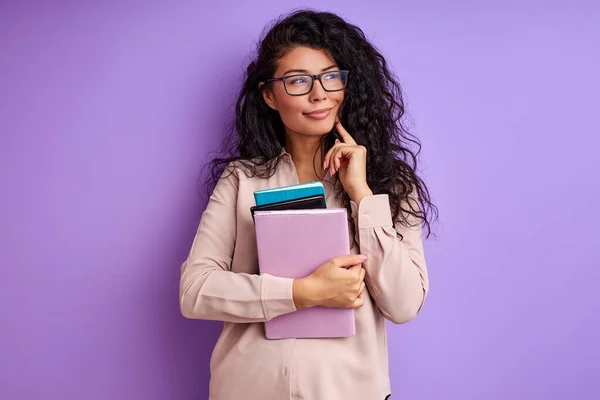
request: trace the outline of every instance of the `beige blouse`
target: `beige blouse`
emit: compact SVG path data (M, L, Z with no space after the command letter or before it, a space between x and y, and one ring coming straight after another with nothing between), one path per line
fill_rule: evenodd
M352 201L352 216L356 225L356 240L360 246L353 246L352 253L361 253L370 256L364 264L368 294L362 307L355 310L356 336L345 338L269 340L265 338L263 323L277 316L296 311L292 294L292 280L259 273L255 233L250 208L255 204L253 194L256 190L298 183L297 173L290 155L284 150L275 174L270 178L247 178L238 167L232 175L220 179L211 196L202 217L188 256L181 268L180 293L181 312L186 318L224 321L224 327L210 359L209 400L287 400L295 399L318 400L383 400L390 392L386 325L385 318L399 325L414 318L422 306L428 291L428 280L420 226L408 228L397 222L392 224L388 195L375 195L364 198L358 206ZM328 207L343 207L335 195L335 185L341 185L336 177L325 176L324 183ZM404 236L402 241L396 234L396 230Z

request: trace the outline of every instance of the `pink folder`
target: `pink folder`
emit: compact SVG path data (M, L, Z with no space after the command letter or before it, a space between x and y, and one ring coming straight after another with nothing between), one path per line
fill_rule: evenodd
M255 224L260 272L280 277L295 278L302 278L309 275L319 266L326 261L339 256L350 254L347 210L342 208L322 209L271 211L256 211L255 216ZM318 307L312 307L276 317L264 324L267 339L347 337L355 335L355 317L353 309Z

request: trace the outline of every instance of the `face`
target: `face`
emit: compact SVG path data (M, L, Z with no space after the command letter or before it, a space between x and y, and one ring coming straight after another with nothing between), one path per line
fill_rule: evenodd
M307 94L299 96L292 96L287 93L282 80L273 82L270 89L263 92L263 97L266 103L273 109L278 111L287 130L305 135L320 136L330 132L334 124L336 115L344 99L344 90L332 92L325 91L320 82L315 79L312 90ZM285 54L280 60L277 68L273 77L276 78L305 73L314 75L339 70L338 66L325 50L317 50L306 47L297 47ZM288 90L290 90L292 83L293 78L287 80Z

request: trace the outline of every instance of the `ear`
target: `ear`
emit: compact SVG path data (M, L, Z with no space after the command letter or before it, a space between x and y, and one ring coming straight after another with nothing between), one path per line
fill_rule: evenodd
M274 95L271 89L265 88L263 88L264 82L260 82L259 85L258 85L264 100L267 105L274 110L278 110L277 107L277 103Z

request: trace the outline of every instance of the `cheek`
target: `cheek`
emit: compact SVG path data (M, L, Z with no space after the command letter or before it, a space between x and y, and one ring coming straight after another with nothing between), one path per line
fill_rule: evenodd
M342 103L344 99L345 93L345 91L341 91L339 92L335 92L331 93L331 96L330 96L338 105Z
M287 121L291 122L292 119L297 119L299 115L307 109L307 102L305 98L301 96L296 97L294 96L290 96L284 93L283 95L278 97L278 110L284 123ZM310 106L308 104L308 109Z

